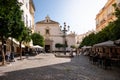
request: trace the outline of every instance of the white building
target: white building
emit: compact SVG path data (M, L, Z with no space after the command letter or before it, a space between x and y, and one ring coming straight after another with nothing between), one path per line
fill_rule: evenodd
M81 35L76 35L76 40L77 46L78 48L81 42L82 42L85 37L85 34L79 34Z
M40 21L36 23L35 32L40 34L44 37L45 41L45 48L46 52L49 52L58 50L55 46L55 44L60 43L60 44L64 44L63 32L62 32L58 22L51 20L49 16L48 15L45 19L45 20ZM68 45L67 50L70 50L70 46L73 45L75 45L75 33L71 33L68 35L66 35L66 40Z
M78 48L79 46L85 37L91 34L92 33L97 33L93 30L89 30L89 31L83 34L77 35L76 36L76 41Z
M26 27L30 28L32 31L33 33L34 31L34 15L35 9L34 5L33 0L17 0L22 3L21 9L23 10L23 14L22 17Z
M33 1L34 0L18 0L21 4L22 2L21 10L22 8L23 12L22 18L25 24L25 26L29 28L29 30L30 28L33 34L34 30L34 19L35 7ZM27 46L32 46L33 45L32 40L30 43L26 43Z

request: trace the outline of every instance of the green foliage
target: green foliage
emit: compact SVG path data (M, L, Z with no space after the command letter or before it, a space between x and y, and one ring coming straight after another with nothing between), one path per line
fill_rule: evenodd
M22 33L21 31L21 35L17 36L16 39L21 42L23 41L26 42L26 43L31 41L31 30L29 28L25 27L24 26Z
M21 4L20 3L19 4L17 0L0 0L0 36L3 36L7 38L7 37L11 37L15 38L15 37L20 35L23 29L23 24L24 24L22 20L22 10L20 8Z
M20 36L22 33L24 26L24 22L22 20L22 10L20 8L21 4L17 1L19 0L0 0L0 35L2 42L2 46L5 44L3 43L6 39L7 40L8 37L16 38ZM5 62L5 55L3 51L3 47L2 49L2 53L3 63ZM11 46L11 52L13 50Z
M74 45L69 46L74 49L77 47Z
M57 43L56 42L55 47L59 49L64 46L62 45L64 44Z
M56 42L55 47L60 49L61 48L68 47L67 41L66 40L65 44L57 43Z
M92 33L91 34L85 37L82 42L80 46L81 47L85 45L88 46L90 46L94 44L96 40L95 39L95 35L96 34Z
M114 40L119 39L120 37L120 10L117 9L119 8L117 8L115 13L117 18L117 19L118 20L114 21L114 25L112 29L112 32L114 36Z
M43 36L41 36L41 35L37 33L33 33L31 36L31 37L33 41L33 45L38 45L44 47L45 44Z

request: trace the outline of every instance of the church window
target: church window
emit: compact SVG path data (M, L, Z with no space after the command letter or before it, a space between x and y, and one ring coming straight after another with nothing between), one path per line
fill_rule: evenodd
M48 23L48 20L47 21Z
M46 29L46 34L49 34L49 29Z

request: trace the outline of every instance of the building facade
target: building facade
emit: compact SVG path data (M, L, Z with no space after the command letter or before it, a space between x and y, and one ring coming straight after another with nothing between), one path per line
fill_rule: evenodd
M34 0L18 0L21 4L22 2L21 10L22 8L23 12L22 18L25 24L25 26L32 30L33 33L34 31L34 19L35 7L33 1Z
M48 15L45 19L45 20L40 21L36 23L35 30L36 33L38 33L44 37L45 41L45 51L48 52L57 51L58 49L54 46L58 43L63 44L64 42L63 36L63 32L62 32L58 22L51 20L49 16ZM72 33L66 36L66 40L68 45L67 50L70 50L70 46L75 44L75 34Z
M32 32L34 32L34 15L35 9L34 4L32 0L18 0L18 2L22 3L21 10L23 10L22 18L26 27L29 27L27 28L31 29ZM14 51L15 53L19 53L19 42L14 39L12 39L13 43ZM7 46L6 44L6 49L9 50L11 50L11 38L9 38L6 42ZM32 45L32 42L31 42L26 45ZM22 43L22 47L26 47L23 45Z
M76 42L78 47L79 47L84 38L92 33L96 33L95 32L94 30L89 30L88 32L78 35L76 35Z
M113 4L115 4L116 3L119 7L120 5L120 0L108 0L104 7L102 8L96 16L96 31L98 32L105 28L109 23L110 22L114 21L116 18L113 14L115 11L114 6L113 8Z

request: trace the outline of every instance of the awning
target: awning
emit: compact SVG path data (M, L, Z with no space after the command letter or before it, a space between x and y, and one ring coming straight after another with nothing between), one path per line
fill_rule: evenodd
M32 46L32 48L39 48L41 49L44 48L38 45L34 45L36 46Z
M18 46L19 44L19 42L14 39L13 38L13 42L17 44ZM24 48L25 47L22 43L21 46L22 47ZM10 40L12 39L10 38L9 38Z
M105 42L104 42L93 45L93 47L95 47L100 46L98 47L103 46L108 47L112 47L117 46L113 43L115 42L110 40Z
M91 47L91 46L83 46L82 49L92 48Z
M120 39L116 40L114 42L115 44L120 46Z

